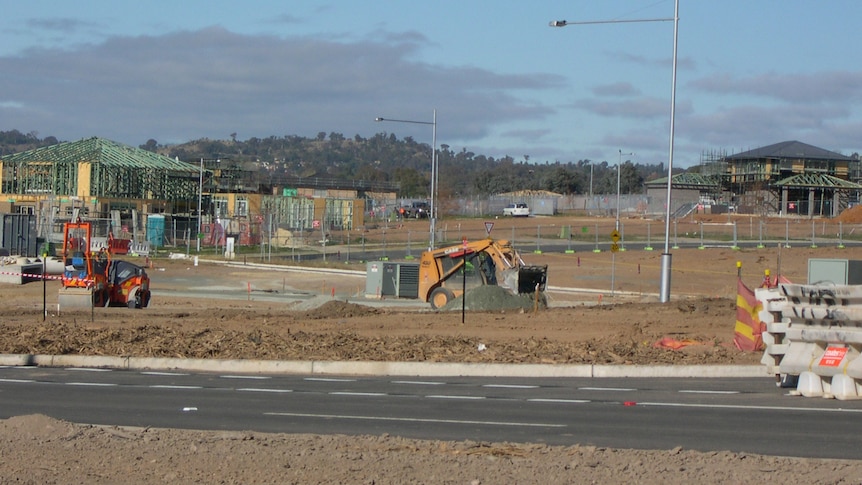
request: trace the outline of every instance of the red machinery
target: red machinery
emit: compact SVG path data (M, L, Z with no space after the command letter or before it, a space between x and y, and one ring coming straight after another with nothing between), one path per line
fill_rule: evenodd
M150 297L149 278L143 268L130 262L112 259L111 242L106 247L94 253L92 249L92 223L79 221L65 224L62 257L65 265L58 302L61 307L80 307L119 305L142 309L148 305Z

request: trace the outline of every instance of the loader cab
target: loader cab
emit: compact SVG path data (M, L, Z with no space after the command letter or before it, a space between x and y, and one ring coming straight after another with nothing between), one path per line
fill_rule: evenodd
M121 284L132 277L145 275L146 273L144 269L137 265L126 261L119 260L115 260L111 267L111 272L109 275L109 280L112 284L117 285Z
M80 251L77 251L71 254L71 257L66 258L65 265L64 276L67 278L71 278L86 279L88 274L87 264L84 253Z
M470 251L466 256L466 264L462 264L464 257L463 253L455 253L450 256L441 260L442 267L444 275L460 264L460 266L451 277L447 279L447 284L460 290L462 285L466 285L467 290L480 286L490 284L496 284L495 265L490 255L483 251L479 252L474 252Z

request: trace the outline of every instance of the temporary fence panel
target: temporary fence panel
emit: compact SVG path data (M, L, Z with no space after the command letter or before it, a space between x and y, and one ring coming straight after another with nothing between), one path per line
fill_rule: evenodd
M3 214L0 226L0 247L7 250L11 255L17 255L29 257L37 255L37 241L36 216L31 214Z

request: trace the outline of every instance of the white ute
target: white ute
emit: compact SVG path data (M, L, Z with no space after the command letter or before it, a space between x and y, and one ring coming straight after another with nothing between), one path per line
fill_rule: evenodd
M530 215L530 211L526 203L518 203L516 204L510 204L506 206L503 210L503 216L522 217L527 217Z

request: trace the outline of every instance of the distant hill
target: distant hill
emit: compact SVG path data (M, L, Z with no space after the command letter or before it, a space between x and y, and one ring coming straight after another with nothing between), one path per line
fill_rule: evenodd
M219 160L218 166L251 175L265 187L287 177L313 177L399 184L401 198L424 198L429 196L431 181L431 148L429 144L416 142L411 136L400 139L391 133L380 133L368 138L357 136L348 138L341 134L320 132L314 139L293 135L239 140L234 136L227 140L198 139L179 144L163 145L151 138L139 148L195 164L203 158L208 160L208 166ZM527 154L519 162L509 155L497 159L465 150L455 151L445 144L437 146L439 174L438 196L445 198L480 196L518 191L548 191L561 194L592 193L615 193L617 188L617 169L615 163L581 160L566 162L534 162ZM665 176L664 164L642 165L625 162L621 171L621 193L643 193L643 182ZM36 132L24 134L17 130L0 132L0 156L60 143L53 135L40 140Z

